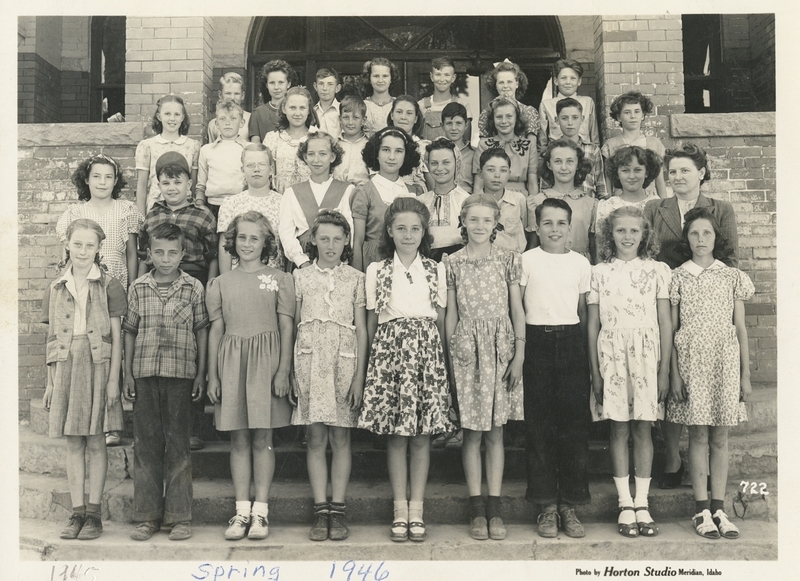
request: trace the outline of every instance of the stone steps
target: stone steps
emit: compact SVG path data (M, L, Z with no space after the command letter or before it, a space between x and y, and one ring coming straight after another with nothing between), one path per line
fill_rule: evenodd
M730 461L729 474L731 478L758 480L777 473L777 442L776 431L774 427L770 431L731 436L729 440ZM52 439L33 432L30 427L20 426L19 470L27 473L65 475L65 439ZM385 450L377 450L369 441L353 441L352 446L353 453L351 481L384 482L388 480ZM195 478L230 479L229 453L231 448L227 441L209 442L203 450L192 452L193 474ZM429 481L460 483L464 479L460 448L449 448L431 450ZM275 480L307 481L306 452L301 446L284 444L275 448L276 461ZM109 468L108 477L121 479L133 474L133 447L130 439L125 439L122 446L108 448ZM607 441L591 441L588 466L591 477L611 476L612 468ZM525 450L518 447L507 447L504 476L507 481L526 478ZM662 473L664 464L663 445L656 439L653 473L656 478ZM684 462L688 445L685 435L681 446Z
M622 538L612 523L590 523L586 525L586 538L570 539L562 534L552 540L538 537L532 524L509 524L505 541L476 541L469 538L466 524L428 525L428 539L422 543L393 543L388 538L388 525L353 525L348 540L339 542L309 542L307 525L281 525L272 521L268 538L262 541L225 541L223 537L224 525L193 525L193 538L180 542L169 542L166 532L160 532L147 542L133 542L129 537L131 525L115 522L105 522L102 537L90 542L60 540L58 535L63 523L25 519L20 520L20 559L26 561L75 561L80 562L124 559L128 561L194 561L195 565L186 562L187 573L195 572L198 578L211 578L217 565L229 571L230 562L237 561L240 568L246 562L251 573L262 563L268 574L272 563L279 561L336 561L342 565L348 559L374 562L408 560L421 561L458 560L481 561L503 560L650 561L649 565L660 570L659 561L679 561L696 560L704 563L685 563L682 567L704 571L711 554L715 561L777 560L777 523L754 520L738 522L742 537L736 541L703 539L695 534L688 518L660 523L660 535L654 539L644 538L630 539ZM216 562L209 571L197 569L201 563Z
M66 477L20 473L20 518L56 521L66 520L72 512ZM352 480L347 491L348 520L353 523L390 522L392 517L392 494L388 481L370 483ZM233 515L234 499L232 482L227 479L195 479L193 483L193 522L223 525ZM275 480L270 491L270 519L277 524L297 524L310 523L313 515L312 493L308 482L287 482ZM468 522L468 492L464 483L429 482L426 489L425 516L427 523L459 524ZM660 490L653 484L650 495L651 513L656 520L677 520L690 517L694 510L694 501L691 487L684 485L672 490ZM590 483L592 503L577 508L578 517L587 522L616 522L617 496L613 483L610 479ZM129 522L133 519L133 479L107 479L102 505L105 519L117 522ZM503 482L503 510L509 523L529 523L535 520L534 506L525 499L526 482L516 480ZM769 496L749 499L746 519L777 520L778 510L777 479L768 477L764 481ZM737 514L742 515L744 507L739 499L739 479L732 479L728 482L725 511L733 518Z
M777 427L777 389L774 384L754 384L752 395L746 403L749 421L736 426L731 429L731 435L740 435L768 430ZM30 405L30 426L35 433L47 434L48 414L44 409L40 400L31 400ZM125 424L123 435L128 438L132 438L132 402L123 401ZM214 430L212 424L213 407L209 405L206 409L208 417L204 431L213 439ZM363 435L361 430L355 430L354 439L364 439ZM607 435L607 430L599 430Z

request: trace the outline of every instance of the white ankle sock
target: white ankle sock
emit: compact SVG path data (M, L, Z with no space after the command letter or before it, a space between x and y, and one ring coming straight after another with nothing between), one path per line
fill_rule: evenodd
M629 481L629 475L624 477L613 477L614 482L618 493L618 507L633 506L633 499L631 496Z
M635 492L634 507L648 507L648 497L651 478L647 478L635 477Z
M409 522L423 522L423 501L409 501Z
M252 506L252 514L259 516L268 517L268 503L254 502Z
M236 514L245 516L249 517L251 510L251 501L235 501L236 510Z
M396 500L393 502L394 506L394 519L397 520L408 522L409 510L408 501L398 501Z

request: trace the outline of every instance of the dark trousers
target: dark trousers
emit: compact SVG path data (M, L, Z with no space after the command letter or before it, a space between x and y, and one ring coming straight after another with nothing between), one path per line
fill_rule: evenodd
M588 449L588 433L590 422L589 399L590 382L586 340L578 325L552 327L527 325L524 370L524 411L526 430L527 499L539 504L586 504L590 502L587 467Z
M136 395L133 417L134 431L134 505L133 520L137 522L162 520L166 525L191 520L191 509L193 496L189 439L191 427L191 395L193 379L148 377L135 379Z

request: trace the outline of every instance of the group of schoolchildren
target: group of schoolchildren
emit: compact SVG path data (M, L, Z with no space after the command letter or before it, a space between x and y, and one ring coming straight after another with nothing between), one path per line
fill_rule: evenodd
M190 449L202 447L198 429L206 396L214 405L216 430L230 432L230 461L236 508L224 538L264 539L268 534L268 501L275 465L271 430L293 424L306 426L308 472L315 506L310 540L347 539L346 496L351 464L351 427L384 436L394 506L391 541L427 539L423 510L432 437L463 431L463 465L469 497L469 534L474 540L506 538L501 504L504 463L503 428L509 420L524 420L529 500L537 504L539 536L585 536L574 507L590 503L587 463L589 422L611 419L611 452L619 505L618 530L624 537L655 536L659 530L648 509L654 421L666 418L690 426L690 466L697 504L693 527L704 537L738 537L722 507L728 460L715 452L741 414L750 387L743 303L754 291L747 275L724 264L733 253L713 212L681 204L678 251L686 262L674 270L659 260L658 234L643 212L667 195L662 164L676 193L695 189L710 176L704 153L691 145L669 152L640 128L653 103L639 92L621 95L610 108L623 133L600 146L593 100L576 94L583 70L578 62L561 59L554 67L555 98L543 100L539 111L518 101L527 89L526 77L515 63L499 62L487 78L495 98L476 120L452 88L456 75L452 59L434 59L431 72L433 94L420 100L389 94L398 69L387 59L375 58L363 67L364 97L335 98L342 86L336 72L326 67L316 74L317 104L285 61L269 61L260 73L263 102L251 115L241 109L245 81L235 73L225 74L206 146L188 137L188 115L180 96L161 97L151 124L156 133L136 149L136 203L119 199L125 183L116 160L101 154L83 161L72 176L80 201L59 219L56 231L66 244L65 269L44 293L43 316L48 325L46 406L50 414L50 437L65 436L73 513L61 538L93 539L102 532L100 505L107 465L105 434L122 430L120 394L134 402L134 540L147 540L164 525L173 541L191 537L192 490ZM706 493L708 441L712 441L712 500ZM636 490L631 495L628 438L632 432ZM468 142L473 121L482 135L476 151ZM85 505L85 465L88 469L89 495Z

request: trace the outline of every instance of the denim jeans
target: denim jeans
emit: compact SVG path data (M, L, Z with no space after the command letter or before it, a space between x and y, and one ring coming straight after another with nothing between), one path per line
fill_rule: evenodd
M189 438L191 427L191 395L193 379L147 377L135 379L136 395L133 417L134 422L134 507L133 520L137 522L162 520L167 525L190 520L193 495Z
M589 504L590 498L587 467L588 449L590 373L584 335L578 325L555 327L527 325L524 370L524 410L526 433L527 499L539 504Z

